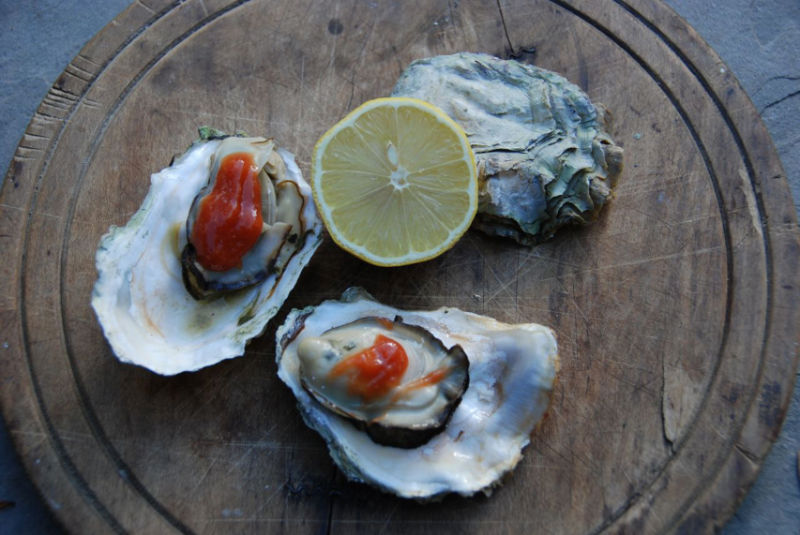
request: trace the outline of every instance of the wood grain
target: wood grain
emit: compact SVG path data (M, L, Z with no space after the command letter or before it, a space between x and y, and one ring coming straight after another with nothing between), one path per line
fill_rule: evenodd
M797 365L800 241L786 180L768 135L750 101L722 63L693 30L663 5L642 0L426 1L411 2L208 0L177 2L138 0L80 52L44 99L19 146L0 195L0 328L3 413L27 468L64 526L75 532L207 533L436 532L654 533L675 530L710 532L723 525L745 493L782 424ZM451 252L413 268L380 269L365 264L325 242L273 324L249 346L246 356L191 374L164 378L114 360L89 307L97 242L110 225L122 225L139 206L153 174L191 142L199 125L270 135L295 154L306 173L313 143L331 124L364 100L388 94L401 71L415 58L464 50L512 56L562 73L614 112L614 138L625 147L625 168L614 199L593 226L565 231L540 247L524 248L469 232ZM533 321L553 326L559 336L562 370L550 415L533 438L522 464L491 497L449 498L432 505L407 502L346 481L330 461L323 441L303 425L290 393L275 376L274 331L289 309L337 296L350 285L362 285L380 299L400 308L455 306L510 322Z

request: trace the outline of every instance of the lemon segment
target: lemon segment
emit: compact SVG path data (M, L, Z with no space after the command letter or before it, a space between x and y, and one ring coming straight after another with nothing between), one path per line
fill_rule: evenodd
M396 97L368 101L350 113L321 137L312 154L312 188L315 201L330 235L339 246L372 264L384 266L406 265L430 259L452 247L470 225L477 210L478 183L475 159L464 131L441 110L419 99Z

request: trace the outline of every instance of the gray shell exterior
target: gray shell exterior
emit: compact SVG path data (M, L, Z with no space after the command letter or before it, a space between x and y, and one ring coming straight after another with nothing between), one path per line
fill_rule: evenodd
M400 77L391 96L417 97L438 106L465 130L476 157L480 183L478 215L472 225L488 234L509 237L528 246L551 237L561 226L593 220L610 196L612 188L622 169L622 151L606 132L607 112L600 106L595 106L579 88L556 73L512 60L504 60L484 54L461 53L424 59L413 62Z

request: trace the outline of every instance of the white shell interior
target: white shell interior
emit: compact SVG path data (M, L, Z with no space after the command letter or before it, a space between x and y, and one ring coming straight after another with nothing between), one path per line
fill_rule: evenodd
M366 482L403 497L427 499L451 492L469 496L480 490L487 491L520 460L522 450L529 442L530 434L547 409L558 365L556 337L549 328L535 324L506 324L487 317L448 308L431 311L401 311L365 298L350 302L325 301L302 321L302 316L309 311L294 310L277 333L279 376L293 391L306 423L320 433L328 444L331 455L346 475L352 479ZM346 420L328 411L308 394L300 384L296 347L306 336L317 336L331 328L365 316L390 316L401 315L404 322L424 327L449 347L460 343L470 361L470 385L445 430L423 446L411 450L378 445ZM295 330L299 320L304 327L284 349L282 339Z
M197 301L185 290L181 275L180 252L185 244L185 221L193 199L208 180L211 158L221 141L213 140L195 144L169 167L151 176L151 187L141 206L124 227L113 227L102 239L96 255L96 266L99 275L94 287L91 302L106 337L116 355L121 361L141 365L159 374L168 375L195 370L244 353L245 343L262 332L267 322L278 310L320 242L321 224L312 199L309 185L304 181L291 153L277 149L288 170L287 178L297 184L306 201L303 207L308 233L304 247L296 253L281 274L271 276L261 284L215 300Z

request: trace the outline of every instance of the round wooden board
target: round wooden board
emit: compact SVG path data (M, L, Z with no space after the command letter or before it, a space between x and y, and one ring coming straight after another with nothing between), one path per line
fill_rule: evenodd
M642 0L428 1L415 2L200 0L174 3L139 0L92 40L65 70L36 113L18 149L0 197L0 242L5 260L0 268L0 327L3 412L28 470L65 527L79 533L385 532L648 533L683 528L690 532L711 532L726 521L753 480L785 417L797 364L800 247L795 212L779 160L755 109L717 56L668 7ZM151 175L189 145L200 125L274 136L308 172L312 144L331 124L364 100L388 94L401 71L415 58L466 50L514 57L564 74L614 113L613 137L625 148L625 169L613 200L593 226L565 231L545 245L527 249L469 232L449 253L419 266L378 269L345 254L327 240L310 263L283 309L243 356L191 374L165 378L114 359L89 306L97 242L110 225L124 224L145 196ZM403 309L454 306L512 322L539 322L557 330L562 367L549 416L533 437L522 462L491 497L449 497L434 505L404 501L345 480L330 460L322 440L304 426L288 389L275 376L274 333L289 309L335 297L351 285L363 286L381 300Z

